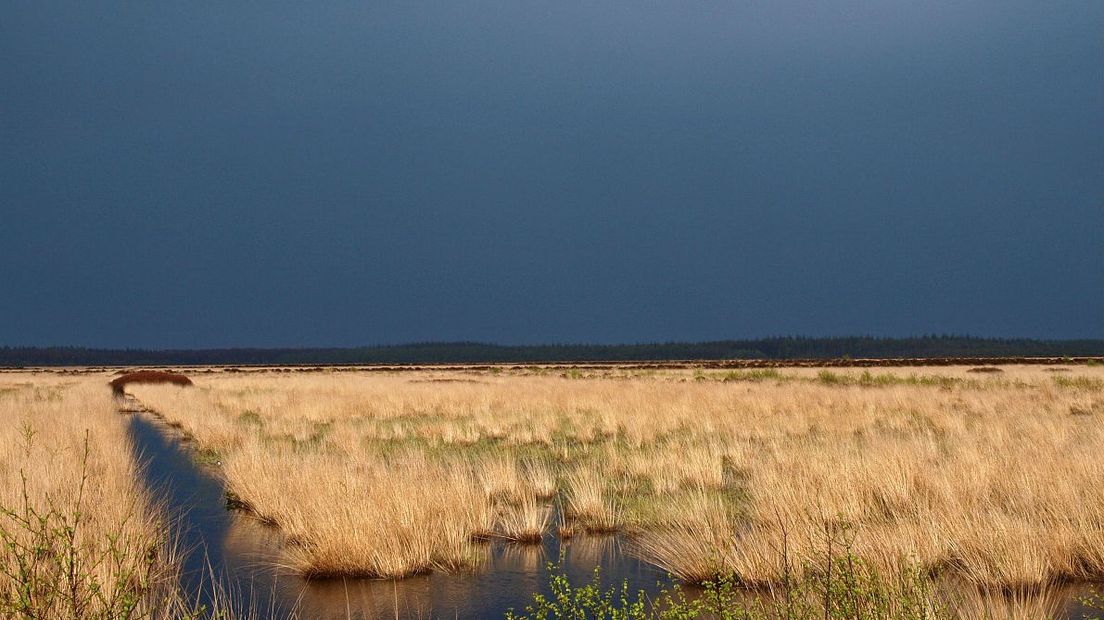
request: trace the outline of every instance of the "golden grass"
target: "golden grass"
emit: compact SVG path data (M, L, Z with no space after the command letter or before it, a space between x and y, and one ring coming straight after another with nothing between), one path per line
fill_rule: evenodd
M546 504L540 501L535 497L526 497L516 504L502 506L497 522L496 531L502 538L516 542L525 543L536 543L541 541L544 534L548 528L551 516L551 508Z
M987 588L1037 587L1055 581L1104 577L1104 369L1080 367L1059 375L1030 367L1004 367L1002 373L969 373L967 367L858 370L783 369L777 373L588 371L587 376L565 371L465 373L478 382L443 382L457 375L442 371L346 373L203 375L194 389L137 385L131 390L145 403L180 425L205 448L220 452L229 488L261 516L277 524L294 544L289 561L304 573L399 576L436 568L468 567L479 560L471 539L486 535L515 536L536 518L536 499L559 494L571 528L628 531L640 555L690 582L729 572L748 583L777 582L782 547L797 561L815 556L826 525L852 531L856 554L885 569L909 560Z
M289 564L307 576L406 576L438 568L450 569L469 565L476 560L470 538L493 531L494 515L489 501L467 469L454 469L430 462L421 454L404 454L377 460L362 456L301 450L287 445L265 446L263 441L255 438L224 458L224 470L232 491L261 518L278 524L292 543Z
M617 531L624 525L622 508L614 496L604 474L599 470L580 467L567 478L567 515L578 521L589 533L605 533Z
M15 617L81 618L88 617L162 617L175 614L169 607L182 601L174 599L174 560L162 516L141 484L125 430L125 420L117 413L103 378L62 379L51 376L11 375L0 377L0 509L0 615Z

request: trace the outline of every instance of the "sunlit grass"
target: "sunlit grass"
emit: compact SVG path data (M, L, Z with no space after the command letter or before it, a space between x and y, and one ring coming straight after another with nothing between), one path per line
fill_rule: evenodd
M549 528L545 506L563 506L557 531L626 532L643 558L690 582L728 574L747 584L775 584L780 578L776 557L782 537L795 557L810 557L826 525L848 527L857 557L889 574L905 560L986 588L1033 588L1057 581L1104 577L1104 436L1094 394L1104 369L1082 367L1060 376L1033 368L1005 367L1001 373L969 373L968 366L926 369L793 369L743 372L675 371L632 377L611 369L564 377L525 371L463 374L442 372L203 376L192 391L157 385L133 388L138 397L222 457L227 483L257 514L276 524L291 542L288 562L305 574L395 576L478 565L480 538L535 539Z

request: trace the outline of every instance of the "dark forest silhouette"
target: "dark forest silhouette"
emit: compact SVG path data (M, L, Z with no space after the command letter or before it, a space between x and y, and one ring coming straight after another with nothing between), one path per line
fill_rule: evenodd
M246 348L161 350L64 347L0 347L0 366L135 365L358 364L459 363L591 361L698 360L879 358L1097 356L1104 355L1104 339L1064 340L998 339L961 336L924 336L908 338L845 337L829 338L785 337L688 343L617 344L501 345L471 342L429 343L343 348Z

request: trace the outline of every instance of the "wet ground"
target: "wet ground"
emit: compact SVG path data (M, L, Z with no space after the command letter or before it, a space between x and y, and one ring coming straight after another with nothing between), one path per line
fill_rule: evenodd
M143 464L147 484L166 501L179 524L181 546L188 551L183 568L184 592L198 592L200 602L210 604L212 576L233 591L238 607L255 609L263 617L286 617L297 604L307 618L500 618L511 608L521 611L536 592L548 592L548 562L562 563L562 571L574 583L588 582L599 566L604 584L628 581L633 591L640 589L652 595L671 583L663 573L624 553L620 539L614 536L580 536L563 542L548 534L542 544L526 545L492 543L480 546L486 560L478 570L462 573L435 573L399 580L342 579L306 580L279 569L280 533L243 513L226 510L224 487L213 471L197 466L186 444L177 439L173 430L145 413L130 416L130 434Z
M663 573L625 553L621 540L615 536L581 536L563 542L550 534L538 545L486 544L480 548L486 559L478 570L456 574L433 573L401 580L336 579L305 580L280 568L280 532L240 512L227 510L223 485L214 466L197 466L189 448L176 431L149 414L136 411L130 417L130 433L148 485L167 504L178 525L179 542L186 553L182 577L184 592L195 593L198 602L210 606L213 581L231 593L236 609L251 610L260 617L284 618L297 608L302 617L343 619L410 618L501 618L508 609L522 610L536 592L548 593L548 563L562 563L558 569L575 584L589 582L598 566L605 584L619 584L626 579L632 591L643 590L651 597L672 583ZM1049 603L1038 606L1047 610L1037 616L1070 619L1095 618L1100 616L1076 602L1089 588L1078 585L1048 593ZM998 618L1006 601L992 599Z

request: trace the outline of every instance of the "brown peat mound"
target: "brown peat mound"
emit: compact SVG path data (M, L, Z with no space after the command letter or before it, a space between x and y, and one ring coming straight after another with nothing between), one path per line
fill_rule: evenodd
M190 386L194 384L187 376L169 371L161 371L143 370L124 374L116 378L109 382L114 394L121 395L125 392L126 385L133 383L168 383L183 386Z

